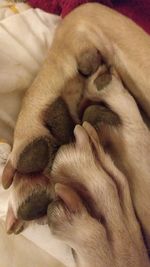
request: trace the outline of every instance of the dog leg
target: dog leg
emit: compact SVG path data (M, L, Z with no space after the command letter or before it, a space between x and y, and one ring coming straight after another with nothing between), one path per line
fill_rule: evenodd
M10 155L8 163L5 168L2 180L5 188L9 187L13 179L15 170L25 174L43 171L46 167L50 158L51 163L59 146L70 141L73 132L74 122L74 118L72 118L71 112L65 102L65 96L67 99L68 85L72 88L73 84L77 83L79 88L74 88L73 91L69 92L71 100L76 101L74 105L77 109L77 106L83 93L83 86L85 83L84 79L80 77L79 71L86 75L90 75L98 68L101 63L101 59L100 55L96 49L92 47L87 48L87 45L83 51L87 51L77 60L74 55L68 55L68 52L61 53L61 51L55 48L50 51L49 56L43 68L27 93L24 100L22 110L20 113L18 121L15 129L13 149ZM46 72L49 78L45 78L45 72ZM59 60L54 56L56 52ZM41 83L42 80L46 80L45 81ZM69 82L73 79L72 83Z
M149 130L145 124L141 116L136 103L132 96L125 90L120 81L114 75L112 79L114 81L110 84L103 90L99 92L99 100L106 104L112 112L119 116L120 120L120 124L112 126L108 125L107 122L105 124L97 123L97 127L99 134L100 138L106 139L104 142L108 148L107 144L109 144L109 152L111 154L117 165L127 176L132 194L134 206L136 210L137 215L142 226L144 236L147 242L148 248L150 245L150 216L148 204L150 200L149 194L150 182L149 176L150 170L150 162L149 158L150 148L150 135ZM106 135L103 134L104 131Z
M96 142L86 122L83 129L80 125L75 128L75 132L76 142L75 146L67 147L62 148L60 154L56 158L54 164L54 170L53 174L56 181L60 180L63 185L59 184L54 185L57 198L53 203L49 205L48 212L48 223L53 234L59 239L66 243L73 249L77 266L91 266L95 267L99 266L103 266L107 267L111 265L116 266L142 266L149 266L149 262L139 226L134 213L127 180L114 165L110 158L104 152L99 143L97 144L98 137L96 134ZM97 212L96 218L92 217L86 208L90 204L88 199L84 200L84 196L78 188L77 190L80 197L76 194L74 190L70 188L69 184L75 186L75 181L86 187L94 202L94 206ZM89 137L94 147L94 151L90 150L90 144ZM72 184L72 175L70 169L72 170L74 182ZM70 161L65 159L70 155ZM59 177L60 172L63 179ZM83 168L86 163L87 168ZM87 136L88 132L90 137ZM134 235L134 241L132 238Z

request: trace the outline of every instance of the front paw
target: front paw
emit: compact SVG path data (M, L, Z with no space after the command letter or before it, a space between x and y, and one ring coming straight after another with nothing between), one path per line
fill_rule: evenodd
M2 178L2 183L5 189L9 188L13 181L14 177L17 173L25 174L26 175L43 172L47 166L49 171L50 170L56 153L60 145L64 144L69 142L73 134L74 124L65 102L61 98L57 98L51 105L41 112L41 119L33 118L33 126L32 124L32 120L24 120L25 113L18 121L15 132L15 136L13 148L8 161L5 167Z

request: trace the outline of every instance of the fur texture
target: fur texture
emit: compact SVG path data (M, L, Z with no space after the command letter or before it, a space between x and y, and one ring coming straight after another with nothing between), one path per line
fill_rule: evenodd
M120 266L141 266L141 256L136 252L138 248L134 246L133 242L129 242L129 237L134 235L137 240L136 245L141 247L142 257L145 261L144 266L148 266L145 249L140 234L140 230L133 231L131 223L138 225L133 211L128 186L128 182L132 198L134 208L142 229L148 248L150 248L149 196L149 168L150 164L149 159L150 140L149 131L141 116L134 98L143 109L149 121L150 111L150 62L149 58L150 52L150 38L144 31L128 19L112 10L101 5L93 4L87 4L77 9L65 18L56 33L53 44L46 61L38 76L26 94L15 132L13 149L4 171L2 179L4 187L8 188L13 181L13 189L14 199L13 206L16 220L18 215L18 208L32 196L32 187L36 193L40 191L41 185L45 186L42 172L49 177L49 188L48 192L55 200L55 183L64 183L74 188L82 198L88 200L90 209L87 211L99 221L99 214L103 215L104 221L111 222L109 231L118 231L115 227L120 225L119 233L124 233L126 243L122 242L124 238L116 233L116 252L116 260L120 260ZM91 128L86 128L95 148L96 158L100 164L97 167L87 136L80 131L81 138L77 143L78 149L69 148L59 149L59 140L55 130L55 125L50 117L47 125L43 119L43 112L61 98L68 108L69 114L74 123L81 123L83 113L89 102L93 103L104 104L120 118L119 125L112 126L105 123L97 123L99 137L103 142L104 149L114 160L117 166L125 176L116 168L110 159L102 150L97 137ZM22 154L24 162L33 150L33 143L37 146L38 139L46 141L50 153L54 147L58 150L57 154L50 154L54 161L53 165L49 164L41 171L41 166L38 161L39 150L35 149L34 162L38 162L29 175L28 168L22 171L21 167L18 163ZM89 258L86 253L81 255L78 266L87 266L86 257L91 265L94 257L101 258L100 254L94 255L89 251ZM104 73L109 73L109 82L104 83L102 89L100 80ZM108 258L106 253L101 266L110 266L111 256ZM22 189L26 180L30 183L23 195L21 190L17 190L17 184ZM131 244L135 256L134 263L126 244ZM127 211L125 217L121 216L123 207L118 206L121 201ZM127 249L128 256L124 258L121 251ZM107 246L106 238L102 238L102 247ZM59 239L64 233L60 230L56 235ZM88 233L93 233L89 222ZM130 231L122 232L123 228L127 229L128 224ZM116 193L118 186L120 191L119 197ZM65 127L69 127L64 116ZM91 247L97 252L95 243ZM67 243L68 232L64 239ZM28 146L28 154L24 153ZM51 216L49 215L49 223L51 223ZM127 90L135 97L133 98L127 91ZM12 228L13 232L15 224L12 224ZM84 138L85 138L87 148L85 147ZM100 182L99 175L104 183ZM60 229L62 224L58 222ZM80 254L79 250L72 246ZM55 216L55 205L53 205L54 211ZM120 238L123 245L119 243ZM122 225L122 218L125 220ZM126 218L131 218L127 222ZM114 262L114 266L119 264ZM45 189L45 197L47 193Z

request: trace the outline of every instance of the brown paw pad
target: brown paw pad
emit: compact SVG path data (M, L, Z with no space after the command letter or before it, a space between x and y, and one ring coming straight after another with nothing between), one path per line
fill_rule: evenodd
M100 75L95 79L94 84L95 84L98 91L99 91L101 90L111 82L112 78L111 74L108 72L106 72Z
M100 123L104 123L109 125L116 126L120 124L121 122L119 116L108 108L106 106L102 105L91 105L85 110L83 115L82 122L86 121L90 123L94 126L96 126Z
M19 207L18 212L18 218L19 218L26 221L37 219L45 215L46 215L48 206L51 202L52 201L51 197L47 194L46 190L42 190L44 191L37 192L33 192L31 196L29 196L25 202Z
M50 132L57 142L60 145L68 143L71 139L73 135L74 123L72 118L70 114L67 106L63 99L60 97L59 97L44 111L43 116L44 125L48 128Z
M80 55L80 57L78 61L78 70L80 74L87 77L95 73L98 68L102 63L102 58L100 52L95 48L92 49L88 50L84 52L84 53Z
M47 138L41 138L35 140L27 146L25 148L21 154L18 161L17 166L17 170L20 172L25 174L37 172L41 172L45 168L48 163L49 159L49 151L48 140L45 139Z

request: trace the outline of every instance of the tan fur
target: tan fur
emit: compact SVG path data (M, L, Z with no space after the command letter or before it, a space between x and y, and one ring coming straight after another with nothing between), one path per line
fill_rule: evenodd
M68 148L60 150L56 158L53 168L53 175L56 182L68 183L72 186L82 184L87 188L89 194L82 189L81 195L92 196L91 207L98 217L96 210L101 214L107 216L106 221L111 222L108 227L108 232L114 235L115 241L109 250L115 250L116 263L110 255L108 247L109 242L101 229L101 224L92 220L89 214L79 220L78 216L74 218L73 228L67 228L65 237L63 230L56 233L58 238L62 238L76 250L79 254L80 261L79 266L139 266L149 266L140 232L133 210L128 187L129 183L134 207L148 246L150 246L150 217L148 204L150 199L149 195L150 181L149 177L150 169L149 155L150 143L150 134L140 115L135 101L122 85L131 93L149 118L150 111L150 38L143 30L130 20L114 11L99 4L87 4L78 8L65 18L56 33L53 44L45 64L25 97L23 105L15 131L13 149L9 159L12 166L16 168L20 154L29 143L42 136L49 137L50 133L43 123L41 117L43 110L61 96L67 104L74 121L80 122L79 114L81 106L87 98L93 101L104 101L121 118L122 124L116 128L105 125L99 128L99 138L108 138L113 145L109 151L117 166L126 176L122 174L100 148L96 140L95 148L99 156L99 164L95 163L90 148L83 147L83 154L80 149ZM83 55L95 53L95 49L100 52L103 60L99 63L99 68L94 69L95 73L87 78L78 73ZM110 81L103 90L98 91L94 81L106 71L111 73ZM94 242L89 249L84 250L85 244L92 242L94 237ZM86 223L87 237L81 222ZM77 237L70 235L71 231L76 230ZM96 259L102 259L101 265L97 265ZM90 135L94 145L93 129ZM134 255L134 260L128 249L128 245ZM115 192L119 188L121 196ZM97 246L106 250L97 250ZM93 234L95 228L99 230ZM135 240L130 240L133 235ZM104 137L104 131L108 134ZM95 204L95 210L92 200Z
M112 84L107 86L104 91L99 92L98 99L104 100L121 119L122 123L117 128L111 127L110 141L114 144L117 155L109 151L118 165L126 173L126 177L117 169L108 155L104 153L95 130L89 124L83 123L87 133L79 125L75 129L76 145L64 146L58 152L53 165L51 182L55 184L59 182L74 188L86 203L96 220L91 217L84 208L79 212L67 216L61 204L52 206L50 205L48 214L49 222L52 232L75 250L79 266L95 266L110 266L110 262L113 262L113 266L142 266L149 266L149 262L145 250L140 232L140 227L134 213L129 190L129 185L132 196L133 204L142 227L143 233L149 247L149 241L150 225L149 220L150 216L149 211L149 168L150 164L149 159L149 148L150 136L149 131L142 119L135 101L131 96L123 87L119 79L112 75ZM115 248L115 260L111 255L111 250ZM99 133L100 139L103 128L99 128ZM94 147L93 151L91 147L88 136ZM107 240L105 232L106 230L109 237L109 241ZM115 240L110 249L111 239ZM97 221L102 219L102 225ZM120 162L126 162L122 165ZM129 106L131 111L128 112ZM130 254L134 255L132 258Z
M105 125L101 125L98 131L101 141L101 135L103 135L103 129L105 126L105 131L110 133L103 137L109 136L106 142L112 143L111 149L107 151L111 154L111 155L120 169L126 174L129 183L133 201L136 211L147 241L148 247L150 247L150 219L149 204L150 198L149 194L150 186L150 180L149 176L150 170L150 133L147 127L144 123L141 116L135 101L131 95L124 89L120 81L113 74L112 80L112 84L107 86L105 90L98 93L97 99L105 101L114 112L121 118L122 124L116 127L112 127ZM85 173L88 166L88 162L85 168ZM84 167L82 171L84 177Z
M107 142L111 143L111 148L107 150L111 155L117 166L124 172L128 179L133 200L135 209L139 220L142 226L143 231L145 235L145 239L147 242L148 248L150 248L150 213L149 209L150 195L150 151L150 133L148 128L144 122L139 111L136 103L132 96L125 90L119 80L113 75L113 87L109 86L102 92L102 90L99 94L99 100L104 101L108 104L111 110L118 114L121 119L122 123L120 126L116 127L104 126L106 132L109 132L108 137L104 137L106 144ZM101 132L103 132L103 126L100 126L99 131L99 136L101 136Z
M134 267L141 266L150 266L148 256L142 239L140 227L135 216L127 180L125 176L116 168L109 156L105 154L99 142L98 137L94 129L88 124L84 122L83 127L79 126L75 127L76 144L73 146L66 146L62 147L55 160L52 173L55 183L59 182L60 184L56 184L56 193L63 201L59 200L49 205L48 214L48 223L53 234L74 249L75 259L78 266L83 267L120 266L118 267L130 266ZM82 198L76 196L72 189L69 189L70 184ZM91 202L87 195L87 191L91 198ZM86 197L86 202L81 201ZM82 185L85 191L81 191ZM89 205L93 209L89 210ZM79 183L79 187L75 186ZM91 217L91 210L93 212Z
M135 97L148 115L150 115L150 95L149 93L150 83L149 79L150 75L150 62L149 58L150 52L150 38L144 31L129 19L110 9L99 4L86 4L75 10L64 19L61 25L58 29L55 36L52 47L49 53L48 58L35 81L26 95L16 128L13 149L10 159L15 167L20 152L27 144L30 141L37 137L49 135L48 131L42 124L40 118L40 114L42 110L59 96L64 94L70 84L70 80L74 80L78 79L77 74L78 62L84 52L96 48L102 55L108 65L114 66L123 81L128 89ZM77 105L83 92L85 81L78 85L79 97L74 100L74 93L70 99L69 103L77 103L72 105ZM22 136L22 129L24 134Z

